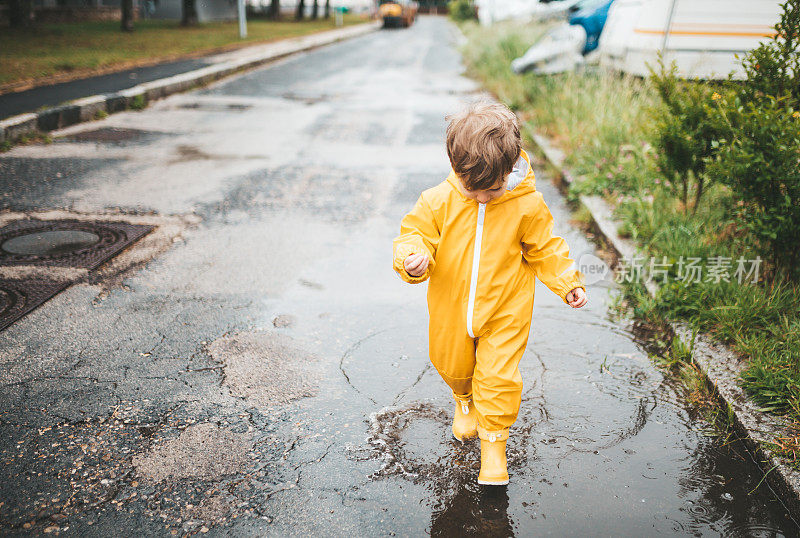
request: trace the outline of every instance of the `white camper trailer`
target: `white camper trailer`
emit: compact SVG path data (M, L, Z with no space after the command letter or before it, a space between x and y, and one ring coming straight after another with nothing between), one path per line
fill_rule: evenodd
M774 35L774 26L780 18L781 9L779 0L616 0L610 9L607 21L600 39L599 52L601 64L635 75L645 76L649 73L647 65L656 66L660 52L667 65L674 61L681 76L700 79L725 79L732 71L735 77L741 78L743 74L739 58L757 46L763 40Z
M534 18L540 7L538 0L475 0L475 4L477 8L478 19L483 26L490 26L496 22L507 20L528 21Z

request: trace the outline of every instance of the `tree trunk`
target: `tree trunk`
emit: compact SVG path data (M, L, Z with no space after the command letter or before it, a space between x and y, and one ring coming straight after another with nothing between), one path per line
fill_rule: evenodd
M781 249L777 243L773 243L772 252L772 265L771 286L770 290L773 290L776 283L778 283L781 270L781 258L780 253Z
M312 10L311 19L315 21L318 17L318 0L314 0Z
M695 214L699 205L703 193L704 187L704 177L699 177L696 182L697 184L697 188L695 196L694 204L692 213Z
M125 32L132 32L134 28L133 9L133 0L121 0L121 30Z
M689 180L688 176L684 176L680 179L682 179L682 194L683 212L688 215L688 184Z
M32 17L32 4L31 0L10 0L9 4L8 14L10 26L13 28L25 27L30 26Z
M187 26L194 25L198 22L198 18L196 8L196 4L195 0L183 0L182 5L182 15L181 26Z
M330 16L330 0L326 0L325 2L324 13L324 18L329 20Z
M304 15L305 7L305 1L303 0L299 0L296 11L295 18L295 19L299 21L303 19Z
M273 20L279 20L280 16L280 0L271 0L269 11L269 18Z

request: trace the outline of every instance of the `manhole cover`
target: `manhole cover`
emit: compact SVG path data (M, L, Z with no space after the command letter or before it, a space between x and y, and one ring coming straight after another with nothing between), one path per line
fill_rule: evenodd
M151 231L154 227L150 225L139 225L120 222L90 222L70 220L44 221L31 219L14 222L0 229L0 265L33 265L49 267L72 267L93 270ZM73 283L69 281L53 281L40 278L28 279L0 279L0 330L4 329Z
M40 265L94 269L152 230L153 226L132 224L120 222L49 221L29 220L13 222L0 230L0 265Z
M100 237L95 234L78 230L55 230L28 234L15 237L4 242L0 247L4 251L11 254L34 256L45 256L49 257L63 255L93 246L100 241Z
M70 282L57 282L46 280L31 279L22 281L14 280L0 280L0 330L4 329L70 285Z

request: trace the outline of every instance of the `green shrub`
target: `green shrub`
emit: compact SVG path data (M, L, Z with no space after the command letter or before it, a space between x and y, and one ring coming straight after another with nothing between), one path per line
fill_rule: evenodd
M783 107L798 109L797 103L800 102L800 86L797 81L800 74L800 15L800 0L789 0L781 5L783 10L780 21L775 25L775 35L772 39L762 43L744 58L743 63L747 82L739 88L744 101L756 101L773 97L781 100Z
M781 274L796 282L800 280L800 174L800 54L797 49L800 39L800 0L791 0L783 4L784 11L776 27L776 35L747 55L743 62L747 78L742 84L730 83L732 97L717 100L716 114L721 130L717 156L709 166L709 176L728 185L737 201L736 214L740 227L749 231L760 254L771 262L774 280Z
M800 280L800 271L797 266L800 259L800 166L798 162L800 143L800 115L791 109L783 109L777 99L760 100L758 104L744 104L737 98L732 103L721 106L721 113L728 123L731 132L720 141L718 157L709 167L709 175L730 186L733 196L737 198L736 213L740 227L749 231L760 254L769 260L775 270L794 280Z
M714 121L711 97L719 96L708 85L679 79L676 75L676 68L674 64L668 70L662 62L658 72L652 70L650 79L660 99L659 103L650 110L653 123L650 133L650 141L655 150L655 160L658 167L682 202L684 211L688 211L690 191L694 191L693 212L695 212L706 187L707 177L705 172L707 160L713 155L716 141L719 137L718 125Z
M472 0L453 0L448 3L449 16L456 21L462 21L474 19L476 18L475 6Z

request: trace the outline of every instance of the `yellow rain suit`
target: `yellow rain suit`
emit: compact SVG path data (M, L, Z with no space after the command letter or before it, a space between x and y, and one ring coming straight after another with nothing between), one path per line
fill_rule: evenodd
M401 233L394 241L393 269L408 283L418 283L428 280L429 340L429 358L456 397L472 397L478 416L479 428L507 437L509 427L515 422L521 401L522 381L518 366L528 340L534 300L535 276L566 302L566 295L576 287L584 287L582 273L574 269L567 243L560 237L552 235L553 218L541 195L535 188L535 178L527 154L523 151L508 181L503 195L485 204L465 197L458 188L458 178L452 171L445 181L423 192L411 212L401 220ZM426 254L432 259L424 275L415 278L405 271L404 261L410 254Z

